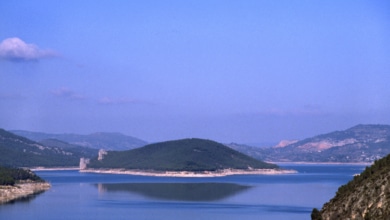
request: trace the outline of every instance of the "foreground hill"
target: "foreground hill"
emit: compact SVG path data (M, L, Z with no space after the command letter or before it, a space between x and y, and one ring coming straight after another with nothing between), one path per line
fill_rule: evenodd
M97 155L97 150L80 147L71 147L65 148L48 146L14 134L10 132L0 129L0 165L4 166L21 167L38 167L36 166L53 167L78 166L79 164L80 157L89 157L93 155Z
M389 155L375 162L372 166L365 169L361 174L354 177L354 179L347 184L340 187L337 192L335 197L325 204L320 211L313 209L312 218L317 220L322 219L326 220L335 219L354 219L358 220L369 219L390 219L390 153Z
M113 150L127 150L137 148L143 146L147 144L147 142L130 136L124 135L120 133L113 133L103 132L93 133L88 135L72 134L52 134L39 132L35 132L19 130L13 130L12 133L22 136L35 141L40 142L47 139L54 139L69 143L69 144L98 149Z
M247 170L252 168L256 169L271 168L278 168L277 165L266 163L255 159L231 149L219 143L213 141L200 139L184 139L182 140L170 141L148 145L137 149L119 152L115 151L110 151L100 160L96 158L90 161L87 168L120 168L136 170L169 171L213 171L232 168L233 169L242 169Z
M385 156L390 153L390 125L359 125L343 131L337 131L312 137L299 141L295 141L290 144L283 145L279 145L275 147L263 148L255 148L247 146L242 146L235 144L230 144L229 146L235 149L239 149L243 152L247 152L251 156L261 160L269 161L292 162L364 162L371 163L376 160Z

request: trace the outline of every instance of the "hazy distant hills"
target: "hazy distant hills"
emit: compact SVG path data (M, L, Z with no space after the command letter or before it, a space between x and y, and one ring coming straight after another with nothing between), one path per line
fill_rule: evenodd
M46 144L36 142L21 136L16 135L10 132L0 129L0 166L27 167L34 167L39 166L50 167L79 166L80 157L91 157L97 155L97 150L78 146L74 146L61 142L62 146L53 143L59 141L53 139L51 143L47 142Z
M323 206L321 210L314 209L312 213L312 219L315 220L324 219L322 220L343 219L390 219L390 155L389 155L377 161L370 167L369 167L359 175L355 176L353 180L339 188L336 194L336 196Z
M94 133L89 135L69 134L53 134L25 131L12 131L13 133L3 130L0 131L0 164L6 164L16 166L78 166L80 157L89 158L95 158L99 149L111 150L112 154L116 154L116 152L125 150L124 155L137 155L146 160L146 155L143 150L136 151L129 153L128 149L136 149L146 145L146 141L118 133ZM342 131L336 131L319 135L298 141L283 141L278 145L273 147L261 148L238 144L228 144L228 146L244 154L262 161L283 162L364 162L370 163L387 155L390 154L390 125L358 125L349 129ZM187 158L188 161L195 160L203 161L207 158L221 159L225 151L220 151L221 155L215 155L218 151L203 151L211 153L210 155L194 158ZM159 154L154 155L162 158L149 157L150 160L155 160L163 158L168 159L168 153L160 151ZM176 155L175 158L182 163L179 167L184 166L185 161ZM134 159L134 162L140 162L142 159ZM195 167L201 167L201 164L195 163ZM210 144L210 148L214 149L214 144ZM180 145L185 146L184 141ZM191 140L188 145L192 146ZM182 147L184 151L187 147ZM141 156L137 154L141 152Z
M52 134L39 132L35 132L19 130L13 130L12 133L28 138L32 140L40 142L47 139L56 139L74 145L82 146L92 148L98 149L113 150L127 150L137 148L143 146L147 144L147 142L137 138L121 134L122 133L113 133L103 132L93 133L88 135L72 134Z
M372 162L375 160L383 157L390 153L390 125L358 125L343 131L337 131L312 137L299 141L293 141L292 143L275 147L263 148L256 148L248 146L236 144L229 144L228 146L238 150L251 156L266 161L293 162Z
M214 141L199 139L184 139L180 140L170 141L152 144L136 149L125 151L108 151L100 161L97 157L91 160L87 168L114 168L135 169L161 171L212 171L230 168L236 169L263 168L277 168L277 166L257 160Z

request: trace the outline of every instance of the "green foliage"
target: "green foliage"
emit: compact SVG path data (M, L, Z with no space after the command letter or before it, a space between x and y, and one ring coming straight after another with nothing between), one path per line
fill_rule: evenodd
M374 182L381 178L380 177L389 172L390 172L390 153L389 155L379 160L376 160L372 166L366 168L360 175L356 175L353 180L349 182L345 185L342 185L338 190L336 194L340 196L351 193L354 191L355 187L357 187L361 185L364 185L363 182L371 181Z
M316 208L315 207L312 211L311 215L311 219L314 220L322 220L322 217L320 211Z
M322 207L320 214L326 219L390 219L390 192L389 188L390 182L390 154L380 159L375 161L372 165L368 167L359 175L354 176L353 180L342 186L338 190L335 197L333 198ZM316 211L313 210L312 217L316 215Z
M214 141L198 139L184 139L182 140L170 141L148 145L144 147L132 150L119 152L117 151L109 151L102 161L96 159L92 160L88 167L93 168L115 168L136 169L162 171L212 171L229 168L239 169L258 168L278 168L277 165L267 163L257 160L234 150Z
M14 168L0 167L0 185L13 185L18 182L21 181L28 181L26 180L37 182L43 182L43 179L42 179L38 176L29 170L22 169L18 168Z

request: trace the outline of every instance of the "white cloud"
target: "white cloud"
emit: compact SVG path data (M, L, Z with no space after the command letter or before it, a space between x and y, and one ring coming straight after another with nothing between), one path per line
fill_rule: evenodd
M49 58L58 56L59 55L55 52L51 50L41 49L37 46L33 44L28 44L24 42L24 41L20 39L15 37L16 38L8 38L4 40L0 43L0 59L8 60L13 61L35 61L44 58Z
M99 100L98 101L99 104L104 104L108 105L117 104L131 104L140 103L140 101L126 98L123 98L115 99L107 97L104 97Z
M123 105L127 104L138 105L138 104L145 105L156 105L156 103L145 100L139 99L125 98L127 97L121 98L113 98L105 96L97 100L98 105L99 104L106 105Z
M86 97L77 93L70 89L66 87L62 87L52 91L50 92L55 96L70 99L75 99L79 100L87 98Z

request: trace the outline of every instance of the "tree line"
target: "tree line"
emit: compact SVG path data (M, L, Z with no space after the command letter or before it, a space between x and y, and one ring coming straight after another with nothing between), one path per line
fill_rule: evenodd
M1 167L0 168L0 185L13 185L21 181L30 181L39 182L43 182L45 181L31 171L29 170L19 168Z

